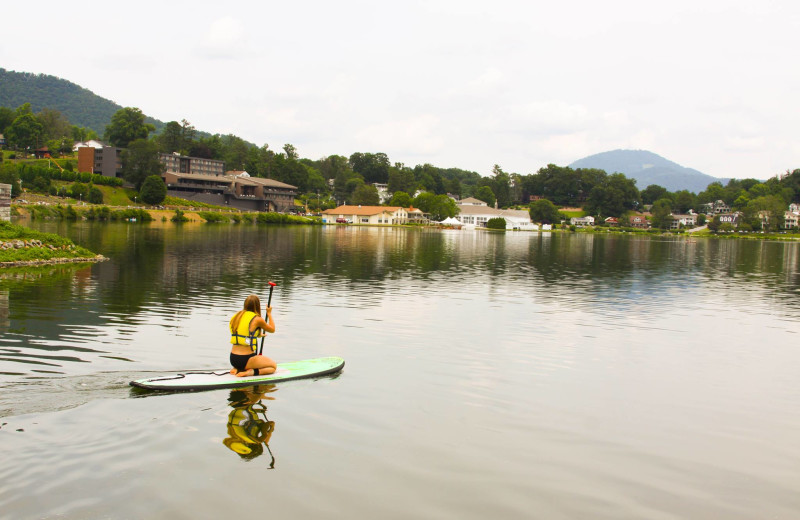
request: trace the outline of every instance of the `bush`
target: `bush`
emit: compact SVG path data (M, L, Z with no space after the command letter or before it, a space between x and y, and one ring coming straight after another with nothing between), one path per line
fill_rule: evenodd
M145 204L152 205L160 204L165 200L167 193L167 189L166 185L160 176L156 175L151 175L146 178L143 183L139 194L141 199Z
M212 223L226 222L230 222L229 217L220 213L214 212L202 211L197 214L207 222Z
M180 223L184 222L188 222L189 220L186 216L185 218L184 212L176 208L174 216L171 219L172 222Z
M489 229L502 230L506 230L506 220L501 217L496 217L488 220L486 227Z
M103 195L102 191L98 188L93 185L89 190L88 199L90 203L95 204L103 204Z

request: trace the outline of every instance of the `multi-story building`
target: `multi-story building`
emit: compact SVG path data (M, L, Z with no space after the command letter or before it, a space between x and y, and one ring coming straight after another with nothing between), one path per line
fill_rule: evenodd
M166 171L164 177L169 195L205 203L231 207L249 211L266 211L287 212L293 209L297 187L271 179L252 177L245 171L230 171L224 174L207 174Z
M123 149L107 145L98 141L92 141L85 143L78 143L82 146L77 147L78 157L78 172L86 172L111 177L122 178L122 165L121 156Z
M208 175L221 175L225 173L224 165L224 161L196 157L184 156L177 153L159 153L159 159L166 168L166 172Z

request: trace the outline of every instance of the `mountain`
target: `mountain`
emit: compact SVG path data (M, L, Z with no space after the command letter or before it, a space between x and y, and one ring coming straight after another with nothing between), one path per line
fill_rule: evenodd
M9 71L0 67L0 105L12 109L29 102L34 113L46 108L58 110L73 124L94 130L102 137L106 126L115 112L123 107L67 80L48 75ZM146 122L154 124L158 132L165 123L147 116Z
M636 179L637 187L641 190L652 184L660 185L670 191L688 190L697 193L705 190L711 182L720 182L726 184L729 179L713 177L693 169L684 167L649 151L641 150L614 150L593 155L577 160L568 166L574 169L581 168L595 168L604 170L609 174L618 172L623 173L626 177Z

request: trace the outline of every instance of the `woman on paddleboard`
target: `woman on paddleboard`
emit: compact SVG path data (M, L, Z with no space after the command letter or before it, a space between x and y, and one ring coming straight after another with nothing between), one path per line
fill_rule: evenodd
M250 294L245 300L243 310L234 315L230 321L231 345L230 362L233 367L230 372L238 377L244 377L256 375L266 375L274 373L277 368L276 362L266 356L256 354L257 344L257 339L267 333L275 333L275 326L271 307L266 308L267 321L262 317L259 297Z

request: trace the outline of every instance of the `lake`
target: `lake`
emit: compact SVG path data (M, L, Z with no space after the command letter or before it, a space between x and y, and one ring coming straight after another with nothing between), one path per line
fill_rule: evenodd
M800 517L800 243L674 238L590 234L462 231L342 226L294 227L239 225L34 222L22 222L43 231L59 232L110 260L100 264L0 270L0 518L200 518L257 514L278 518L524 518L739 519ZM174 394L139 391L128 386L129 380L192 369L219 369L228 366L228 321L250 292L266 297L268 281L276 281L273 303L277 332L266 340L265 353L279 361L341 355L347 364L337 376L243 389Z

